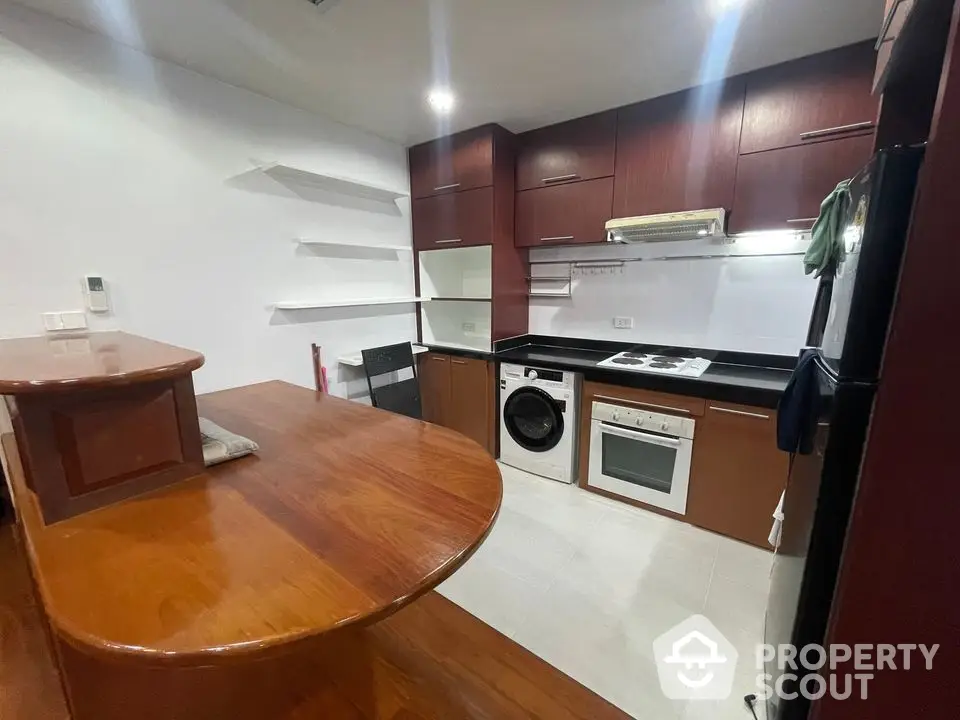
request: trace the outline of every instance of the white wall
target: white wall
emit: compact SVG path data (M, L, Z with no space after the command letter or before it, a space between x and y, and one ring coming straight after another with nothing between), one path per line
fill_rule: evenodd
M772 237L741 238L730 246L700 241L575 248L540 249L531 251L531 261L645 258L649 261L624 263L622 271L592 274L575 270L571 298L530 298L530 333L549 335L776 354L795 355L804 344L818 281L804 274L800 254L807 246L809 238ZM532 274L553 275L566 272L567 265L532 265ZM614 329L614 316L633 317L633 330ZM685 259L649 260L661 256L689 256ZM770 257L766 253L793 253ZM705 254L715 256L705 259L697 256ZM728 257L748 253L750 257Z
M413 295L412 253L401 252L388 259L330 257L294 244L292 238L303 237L410 246L409 204L386 213L382 207L282 184L253 170L256 162L282 162L408 192L408 177L403 147L160 61L19 7L0 2L0 337L41 334L40 312L81 309L80 277L87 273L105 276L114 311L107 317L90 316L92 329L120 329L203 351L208 362L194 377L199 392L277 378L313 387L310 342L322 344L335 394L352 394L366 386L357 370L336 365L336 357L368 347L417 337L413 305L278 313L267 306L281 300Z

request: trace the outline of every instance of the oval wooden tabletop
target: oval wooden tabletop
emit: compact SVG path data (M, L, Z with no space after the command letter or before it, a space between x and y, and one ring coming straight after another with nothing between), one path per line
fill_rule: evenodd
M269 651L349 624L373 622L388 615L444 580L472 554L489 532L500 508L502 486L498 465L478 444L450 430L279 382L271 382L198 397L200 415L259 443L259 454L228 462L175 486L44 527L31 492L25 488L16 456L11 463L30 557L45 610L56 632L80 649L141 661L192 664ZM7 435L8 455L15 446Z
M157 380L190 372L204 365L204 356L194 351L121 332L99 332L72 336L40 336L0 340L0 394L18 394L107 387Z

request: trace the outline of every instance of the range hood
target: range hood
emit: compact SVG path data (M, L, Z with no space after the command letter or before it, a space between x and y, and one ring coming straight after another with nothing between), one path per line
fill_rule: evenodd
M607 222L605 226L608 242L620 243L675 241L725 237L725 209L720 209L705 210L614 219Z

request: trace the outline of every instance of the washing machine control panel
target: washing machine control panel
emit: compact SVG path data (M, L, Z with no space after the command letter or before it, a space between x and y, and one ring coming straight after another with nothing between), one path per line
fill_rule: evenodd
M526 382L539 387L555 389L574 389L576 376L572 373L533 367L503 364L501 368L501 388L505 388L507 379L513 382Z
M562 383L564 379L564 373L561 371L556 371L526 367L523 372L528 379L535 380L539 379L550 382Z

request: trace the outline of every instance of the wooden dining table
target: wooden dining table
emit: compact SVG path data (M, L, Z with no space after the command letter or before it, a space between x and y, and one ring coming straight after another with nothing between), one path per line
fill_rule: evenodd
M477 444L450 430L278 381L198 396L199 415L260 444L258 453L222 464L175 485L54 523L45 523L35 496L26 486L15 442L4 436L26 555L74 720L317 717L332 695L313 659L357 630L387 618L443 581L470 557L493 527L502 499L501 477L494 459ZM311 677L307 685L292 683L297 673Z

